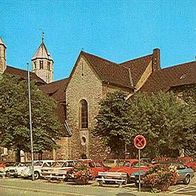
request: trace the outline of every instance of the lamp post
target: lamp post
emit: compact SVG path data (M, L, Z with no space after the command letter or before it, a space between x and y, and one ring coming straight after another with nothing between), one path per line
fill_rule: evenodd
M27 67L28 79L28 94L29 110L29 123L30 135L31 155L32 172L32 180L34 180L34 163L33 148L33 141L32 126L32 120L31 105L31 92L30 79L29 64L30 63L27 63Z

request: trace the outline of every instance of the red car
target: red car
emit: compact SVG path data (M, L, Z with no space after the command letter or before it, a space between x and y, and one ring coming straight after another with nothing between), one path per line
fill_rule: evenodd
M107 173L109 174L109 172L117 172L126 173L127 175L127 182L133 182L135 180L135 176L132 176L133 173L140 171L144 171L144 172L148 171L151 167L151 164L144 162L141 161L140 164L140 170L139 167L139 163L137 159L132 159L130 160L128 162L128 160L124 162L125 163L121 166L115 167L110 169Z
M192 168L195 172L196 170L196 160L191 161L184 164L186 166Z
M84 163L88 166L92 176L94 178L98 176L98 172L103 172L108 171L109 167L105 166L102 162L102 161L85 160L84 160L83 163Z
M77 173L78 169L77 168L87 167L89 172L90 172L90 179L93 180L97 177L99 172L104 172L108 171L109 167L105 166L101 161L85 160L78 160L75 165L73 169L70 169L67 173L67 178L65 179L70 180L70 179L74 180L75 179L74 174Z
M181 157L177 159L186 166L192 168L195 172L196 170L196 159L195 159L191 157Z

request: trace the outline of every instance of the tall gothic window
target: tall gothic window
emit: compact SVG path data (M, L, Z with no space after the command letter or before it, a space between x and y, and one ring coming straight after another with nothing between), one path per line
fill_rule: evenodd
M43 69L43 60L40 60L40 69Z
M47 62L47 68L49 72L50 70L50 62Z
M81 128L88 128L88 105L87 101L83 99L83 100L80 101L80 120Z

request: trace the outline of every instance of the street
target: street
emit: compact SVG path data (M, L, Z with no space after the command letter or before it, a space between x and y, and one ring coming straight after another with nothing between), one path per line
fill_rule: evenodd
M6 178L4 179L0 179L0 196L12 196L25 195L30 196L28 195L35 196L33 195L44 196L58 195L71 196L102 196L106 195L107 196L132 196L155 195L155 193L143 192L138 192L134 185L135 184L125 185L119 188L115 185L104 185L103 187L99 186L96 182L94 182L88 185L76 185L72 182L66 183L60 182L62 183L52 183L42 180L33 181L16 178L11 179ZM156 193L156 195L187 195L192 196L196 195L196 177L194 177L189 185L185 185L181 184L170 187L169 191L164 193Z

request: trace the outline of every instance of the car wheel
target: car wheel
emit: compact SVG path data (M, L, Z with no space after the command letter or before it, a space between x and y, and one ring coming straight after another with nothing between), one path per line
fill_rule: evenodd
M126 175L128 176L124 179L125 181L124 180L123 185L127 185L127 184L129 181L129 175Z
M135 183L136 188L139 188L139 184L140 183L136 182Z
M184 180L183 179L184 184L188 185L190 182L190 175L187 175Z
M67 177L65 177L64 180L64 182L68 182L69 178Z
M36 180L40 178L40 176L39 172L35 171L34 174L34 179Z

